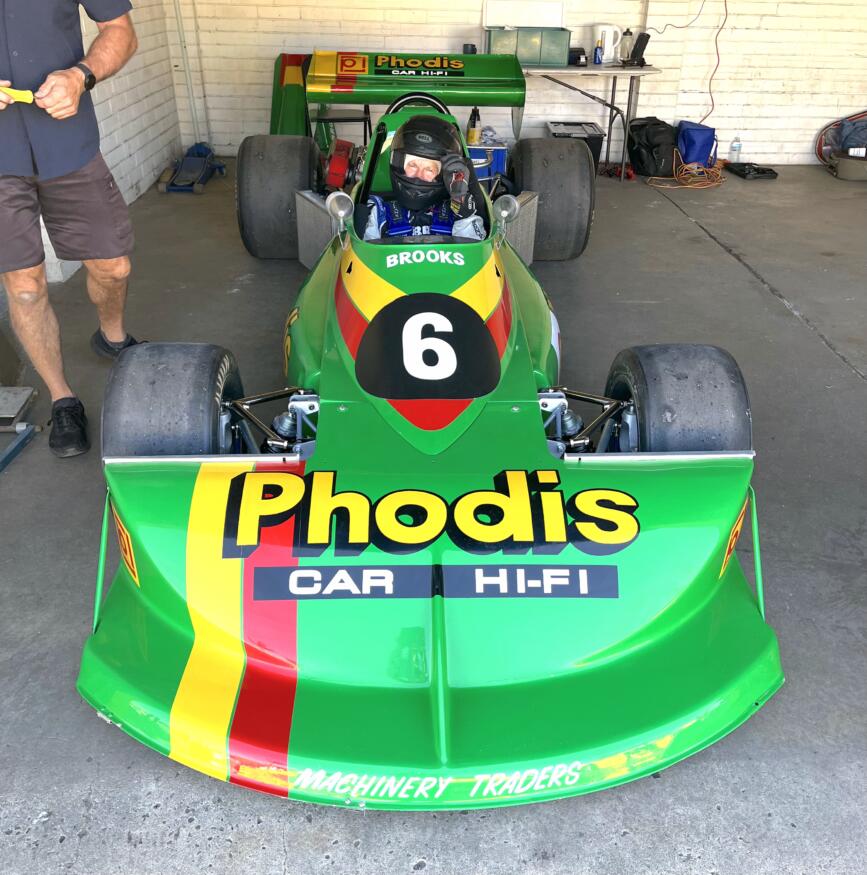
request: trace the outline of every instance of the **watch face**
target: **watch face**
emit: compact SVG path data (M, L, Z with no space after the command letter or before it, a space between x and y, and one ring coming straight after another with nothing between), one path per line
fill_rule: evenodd
M78 68L81 69L84 75L84 86L86 91L89 91L93 89L96 83L96 76L83 64L77 64Z

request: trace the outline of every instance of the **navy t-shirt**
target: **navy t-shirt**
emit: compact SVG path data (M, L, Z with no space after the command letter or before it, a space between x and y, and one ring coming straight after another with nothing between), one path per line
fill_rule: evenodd
M0 80L10 80L13 88L36 91L51 72L70 68L84 59L79 13L79 5L96 22L110 21L125 14L132 8L129 0L37 0L0 0ZM99 151L99 132L90 93L83 93L77 114L69 119L55 120L34 104L15 103L0 112L0 175L35 176L48 179L69 174L85 166Z

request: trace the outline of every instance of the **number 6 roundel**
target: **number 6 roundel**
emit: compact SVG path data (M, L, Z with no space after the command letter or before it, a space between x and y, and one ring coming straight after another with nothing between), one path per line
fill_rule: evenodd
M364 391L389 403L397 412L416 427L426 430L440 430L454 421L474 400L495 390L501 376L501 360L507 347L512 325L511 294L494 255L452 293L405 293L373 272L351 250L345 254L335 282L335 306L338 325L347 350L355 362L356 378Z
M443 294L420 293L397 298L377 313L362 336L356 356L356 376L361 387L370 394L386 399L471 399L490 393L497 385L500 375L500 357L493 337L478 313L462 301Z

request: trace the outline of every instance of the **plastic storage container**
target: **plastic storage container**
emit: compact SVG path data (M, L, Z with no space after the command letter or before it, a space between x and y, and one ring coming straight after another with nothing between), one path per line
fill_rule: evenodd
M492 27L486 29L487 52L494 54L516 54L521 65L530 66L567 66L571 31L564 28L514 28Z
M478 179L486 191L490 192L491 181L497 173L506 174L508 150L506 145L488 146L468 146L469 153Z
M605 134L601 127L597 124L592 122L568 122L548 122L547 126L552 136L557 137L570 137L584 139L587 143L593 156L595 169L598 171L602 145Z

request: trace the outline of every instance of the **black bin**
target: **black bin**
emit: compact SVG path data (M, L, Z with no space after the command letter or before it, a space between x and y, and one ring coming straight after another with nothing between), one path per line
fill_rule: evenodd
M593 157L595 170L598 171L602 145L605 134L601 127L593 122L571 121L548 122L547 126L550 133L553 137L570 137L583 139L589 147Z

